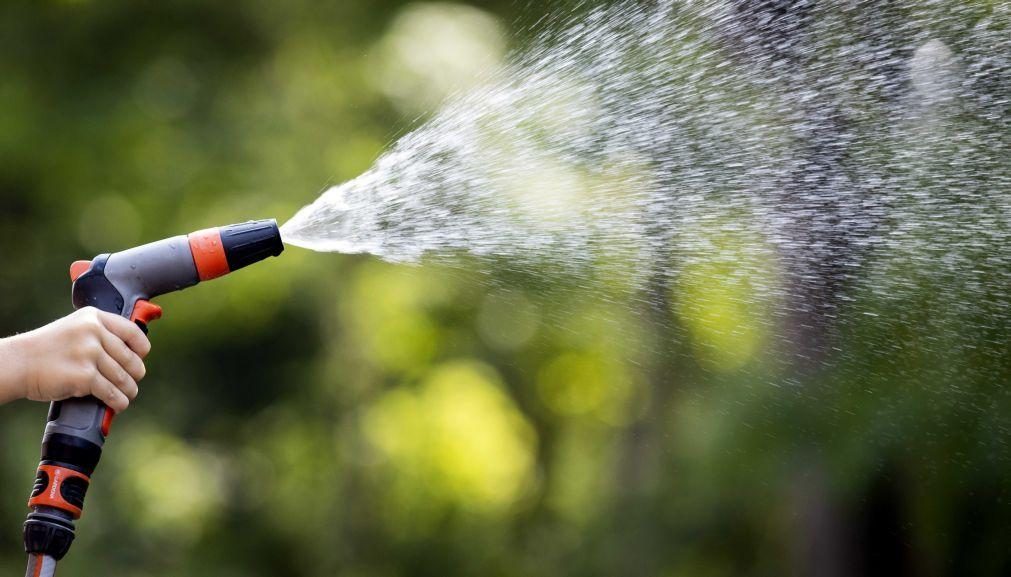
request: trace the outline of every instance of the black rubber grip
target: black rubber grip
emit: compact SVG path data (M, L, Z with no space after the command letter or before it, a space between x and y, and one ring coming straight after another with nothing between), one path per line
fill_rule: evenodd
M67 466L89 476L93 473L100 459L102 452L101 447L87 440L60 433L55 433L45 437L42 446L42 461Z
M87 481L79 477L70 477L63 480L60 486L60 492L65 501L71 505L83 509L84 501L89 484Z
M32 498L36 497L40 494L48 487L49 481L49 476L47 472L41 469L38 469L36 478L30 497Z
M276 221L272 219L267 219L226 226L219 228L222 245L231 272L273 256L278 256L283 252L284 247Z

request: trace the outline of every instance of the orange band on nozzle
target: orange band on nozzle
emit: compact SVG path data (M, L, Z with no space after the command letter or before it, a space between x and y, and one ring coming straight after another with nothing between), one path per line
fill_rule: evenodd
M28 503L29 508L44 506L56 508L69 513L74 520L81 517L84 497L90 481L88 476L69 468L55 465L39 464L35 485Z
M200 280L205 281L217 278L229 273L230 271L219 229L214 228L195 232L188 235L189 244Z

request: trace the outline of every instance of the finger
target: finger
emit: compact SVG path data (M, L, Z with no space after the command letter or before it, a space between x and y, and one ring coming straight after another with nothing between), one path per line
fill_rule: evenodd
M140 356L136 353L122 340L110 331L104 332L101 336L102 346L105 352L136 381L142 380L146 373L146 368Z
M142 358L146 357L151 348L150 342L147 337L139 327L134 323L120 316L104 312L100 312L100 318L104 326L118 337L132 350Z
M98 369L104 379L110 383L123 395L129 400L135 398L139 390L136 381L111 357L107 355L103 355L98 361ZM104 401L104 397L100 397Z
M93 382L91 394L101 401L117 413L121 412L129 406L129 400L123 392L118 389L115 385L101 374L96 376Z

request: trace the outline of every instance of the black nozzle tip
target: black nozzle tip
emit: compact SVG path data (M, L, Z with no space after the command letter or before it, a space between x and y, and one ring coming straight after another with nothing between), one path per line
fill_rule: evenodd
M266 219L225 226L219 228L222 243L230 271L234 271L273 256L278 256L283 252L284 247L276 220L272 219Z

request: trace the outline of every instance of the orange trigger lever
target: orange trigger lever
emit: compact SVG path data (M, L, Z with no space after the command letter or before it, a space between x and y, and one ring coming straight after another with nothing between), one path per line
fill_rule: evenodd
M134 322L139 322L148 325L152 322L161 318L163 314L162 308L146 300L138 300L135 305L131 315L130 320Z

